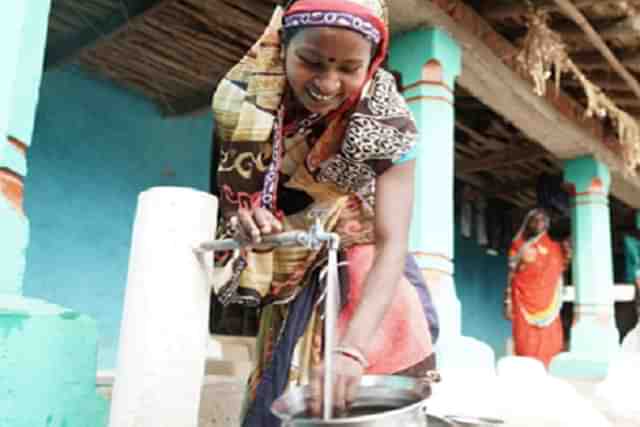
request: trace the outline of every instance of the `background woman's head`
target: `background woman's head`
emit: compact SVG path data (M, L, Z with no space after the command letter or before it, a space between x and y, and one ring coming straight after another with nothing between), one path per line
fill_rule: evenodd
M287 79L297 101L308 110L314 113L325 114L337 108L347 100L356 98L366 81L379 65L386 52L388 34L384 18L376 16L374 8L364 6L358 3L382 4L377 0L359 0L353 1L337 0L298 0L286 12L283 20L282 41Z
M529 235L536 235L548 230L549 226L549 217L547 213L542 209L536 209L532 211L528 217L527 225L526 226L526 230Z

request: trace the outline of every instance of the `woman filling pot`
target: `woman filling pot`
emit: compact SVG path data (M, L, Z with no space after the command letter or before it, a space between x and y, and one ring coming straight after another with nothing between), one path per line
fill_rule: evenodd
M389 38L385 3L381 0L299 0L276 12L262 37L220 83L214 96L215 143L219 153L217 180L221 217L218 238L234 237L259 242L262 236L292 230L307 230L318 216L325 230L340 234L340 287L341 299L334 364L333 400L337 409L349 408L363 374L396 374L421 377L434 367L431 338L437 334L437 320L416 263L408 253L408 236L413 200L417 128L391 74L380 68L387 53ZM308 410L317 417L322 407L323 296L327 249L296 248L240 251L216 254L221 276L215 293L223 304L238 303L261 307L257 366L250 378L242 422L243 426L275 426L280 424L269 408L290 384L310 384L312 392Z

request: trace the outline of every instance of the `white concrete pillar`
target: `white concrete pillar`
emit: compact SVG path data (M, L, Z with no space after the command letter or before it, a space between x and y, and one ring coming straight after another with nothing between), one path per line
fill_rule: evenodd
M128 278L120 337L116 375L110 419L110 427L197 427L200 396L207 352L210 285L207 273L201 262L194 254L192 248L202 241L214 239L217 215L217 199L209 194L186 188L168 187L157 187L144 192L139 197L133 232ZM208 262L212 262L212 254L208 254Z

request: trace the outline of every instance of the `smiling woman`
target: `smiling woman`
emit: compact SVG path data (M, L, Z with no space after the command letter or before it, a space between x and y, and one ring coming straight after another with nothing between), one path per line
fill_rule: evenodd
M427 306L428 294L414 261L408 254L408 231L412 212L416 126L391 74L379 68L387 53L388 35L385 4L380 0L298 0L283 12L277 11L263 36L217 87L213 103L216 125L215 141L221 157L216 174L222 217L219 238L239 236L257 241L265 234L296 229L307 229L318 214L324 228L341 236L340 256L346 266L341 272L342 305L338 323L339 342L334 357L334 401L340 410L354 400L358 382L364 373L423 376L433 365L430 328L436 328L433 308ZM224 303L240 303L262 307L256 369L250 380L243 422L245 426L277 426L279 421L270 413L270 404L283 393L288 383L312 385L310 410L319 414L322 370L322 299L324 282L322 272L327 263L327 249L281 248L269 251L218 254L217 261L224 279L217 286L217 298Z
M350 97L358 93L365 81L371 57L371 43L357 33L346 29L330 28L311 28L305 31L297 32L285 46L285 54L286 60L285 67L289 85L298 102L309 112L324 115L337 108Z

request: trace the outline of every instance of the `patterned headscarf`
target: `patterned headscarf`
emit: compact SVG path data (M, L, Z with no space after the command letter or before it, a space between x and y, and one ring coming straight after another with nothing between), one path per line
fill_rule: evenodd
M285 12L283 22L283 29L286 30L299 28L320 27L332 27L348 29L359 33L378 47L383 39L386 31L386 27L383 21L376 16L374 16L365 8L355 4L347 8L342 4L340 5L344 10L337 10L326 2L321 2L309 0L299 2Z

